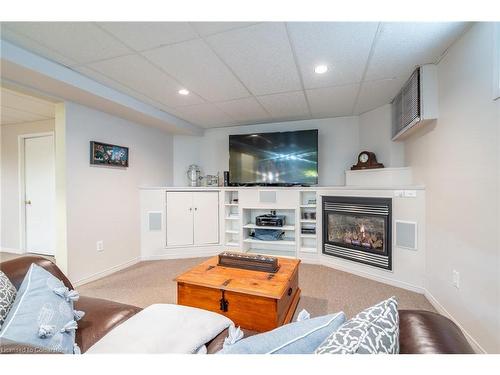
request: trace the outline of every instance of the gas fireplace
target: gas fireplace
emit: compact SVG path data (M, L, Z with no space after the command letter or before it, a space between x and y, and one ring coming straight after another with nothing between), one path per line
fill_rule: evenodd
M392 199L386 198L344 197L324 196L322 200L323 208L323 254L334 256L390 270L392 269L391 248L391 220Z

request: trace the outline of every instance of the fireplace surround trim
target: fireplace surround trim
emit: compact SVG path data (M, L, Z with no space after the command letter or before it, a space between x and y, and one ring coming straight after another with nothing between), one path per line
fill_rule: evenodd
M392 198L380 197L338 196L321 196L322 217L323 221L322 252L324 255L336 257L390 271L392 271ZM328 240L328 213L342 214L359 217L384 217L384 252L382 252L360 246L336 243Z

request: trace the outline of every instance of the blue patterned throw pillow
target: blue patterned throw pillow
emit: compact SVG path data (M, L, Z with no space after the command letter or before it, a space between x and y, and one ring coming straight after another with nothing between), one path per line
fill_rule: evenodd
M363 311L342 325L338 330L333 333L316 349L315 353L320 354L399 354L399 315L397 309L398 305L394 296Z
M41 267L32 263L18 291L13 305L9 312L0 332L0 337L14 341L44 348L50 351L66 353L81 353L75 342L75 332L77 328L77 320L82 319L84 312L73 310L73 302L77 300L79 296L77 292L69 289L57 278Z
M323 340L344 323L345 317L343 312L337 313L299 321L279 327L271 331L248 337L240 340L235 343L225 343L223 350L219 351L218 354L311 354Z
M14 302L15 298L17 292L14 286L5 274L0 270L0 329L4 322L4 321Z

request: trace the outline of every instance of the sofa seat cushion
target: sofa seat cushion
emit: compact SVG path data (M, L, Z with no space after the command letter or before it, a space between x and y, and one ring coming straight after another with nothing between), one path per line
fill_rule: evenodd
M222 331L234 323L225 316L212 312L196 308L179 305L165 304L155 304L146 308L113 329L87 350L86 354L117 353L157 354L168 353L182 353L187 354L196 352L215 337Z
M85 311L85 315L78 323L78 329L76 333L76 341L79 346L82 353L86 351L106 334L114 328L139 312L141 308L134 306L97 298L81 296L75 304L75 308L79 310Z

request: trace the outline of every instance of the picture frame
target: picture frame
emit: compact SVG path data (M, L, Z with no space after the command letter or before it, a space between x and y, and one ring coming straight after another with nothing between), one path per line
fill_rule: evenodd
M106 166L127 168L129 165L129 148L127 147L110 144L94 141L90 141L90 165L99 165Z

